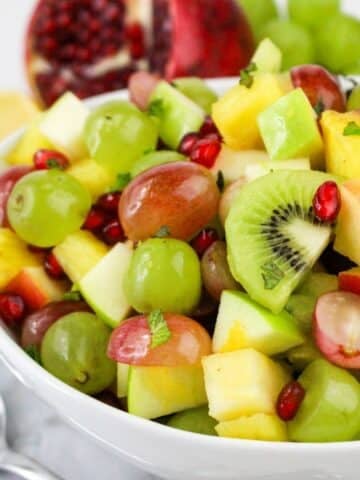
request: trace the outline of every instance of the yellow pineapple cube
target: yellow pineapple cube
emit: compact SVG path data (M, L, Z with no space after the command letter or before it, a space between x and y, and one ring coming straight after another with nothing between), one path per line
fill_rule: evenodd
M70 167L66 172L76 178L89 192L93 199L97 198L112 186L115 182L114 177L92 159L85 159L79 161L72 165Z
M212 115L215 123L222 135L224 139L225 144L231 148L237 150L263 149L264 148L257 123L257 118L260 113L286 93L284 83L277 75L266 73L258 73L254 78L254 82L250 88L241 85L237 85L232 88L213 105Z
M280 365L261 353L253 349L245 349L227 353L214 354L204 358L203 363L206 389L209 402L209 414L220 422L237 419L242 416L248 416L260 413L271 414L275 413L275 406L278 395L283 387L289 380L288 374Z
M276 415L263 414L259 413L248 417L244 416L234 420L219 423L215 428L219 436L222 437L268 441L288 441L286 423L279 419Z
M322 116L321 123L325 146L326 170L331 173L337 174L346 178L360 178L360 164L359 160L360 142L360 135L344 135L344 130L350 122L354 122L360 126L360 112L354 111L343 113L332 111L325 111Z

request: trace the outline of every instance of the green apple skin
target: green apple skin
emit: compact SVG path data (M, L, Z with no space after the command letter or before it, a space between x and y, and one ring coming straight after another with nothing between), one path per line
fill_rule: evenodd
M146 154L141 157L136 161L131 169L130 173L132 178L149 169L156 166L168 163L179 161L186 161L187 157L177 152L170 150L164 150L162 151L158 151L150 152Z
M187 410L183 412L180 412L171 417L167 423L168 426L182 430L197 433L214 436L218 435L217 434L215 428L217 421L211 417L209 415L207 406L206 406L196 408Z
M177 78L172 82L176 87L181 92L190 99L201 107L207 114L211 114L211 109L212 105L218 98L215 92L209 87L206 84L203 80L197 77L185 77L183 78Z
M318 359L309 365L298 379L307 393L294 420L288 423L289 437L291 441L300 442L328 442L349 441L353 439L360 430L360 383L348 372L331 364L323 359Z

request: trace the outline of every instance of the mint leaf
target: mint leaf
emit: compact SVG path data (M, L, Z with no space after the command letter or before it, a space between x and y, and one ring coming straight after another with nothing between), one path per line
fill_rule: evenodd
M38 347L34 345L27 346L24 350L30 357L40 365L42 365L40 353L40 351Z
M170 228L166 225L162 225L159 230L157 232L156 231L155 238L165 238L170 236L171 235Z
M275 288L282 279L284 277L284 273L283 272L275 263L270 261L262 265L261 269L262 271L262 277L264 281L264 288L267 290L271 290Z
M78 291L77 291L73 290L75 291L70 291L65 293L63 296L63 301L81 301L82 299L81 293Z
M315 114L316 113L319 117L325 110L325 105L321 97L314 107Z
M132 178L131 179L131 175L128 171L127 173L119 174L117 176L116 181L112 188L111 187L110 192L115 192L120 191L120 192L124 190L125 188L130 182Z
M253 62L251 62L248 66L240 72L240 79L239 84L244 86L249 89L252 85L254 81L253 73L258 70L257 69L257 65Z
M346 136L360 135L360 127L356 122L352 121L347 124L348 125L344 128L343 135Z
M151 348L155 348L167 342L171 337L171 333L169 329L166 321L161 311L159 310L155 310L149 314L148 318L148 322L151 333L152 340L151 341Z
M217 186L221 194L224 190L225 186L225 181L223 172L220 170L219 169L217 176L217 181L216 179Z
M147 111L150 116L154 116L158 117L161 116L164 111L164 103L162 99L156 99L152 101L151 101L148 107Z

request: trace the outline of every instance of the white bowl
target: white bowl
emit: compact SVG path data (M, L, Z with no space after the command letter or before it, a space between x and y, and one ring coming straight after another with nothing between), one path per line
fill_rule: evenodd
M157 423L141 419L110 407L73 389L51 375L32 360L15 342L5 327L0 327L0 356L17 378L31 389L37 395L57 410L60 415L105 447L146 471L171 480L330 480L358 480L359 476L357 464L360 453L360 442L352 442L325 444L301 444L235 440L204 436L176 430ZM123 91L95 97L87 102L93 107L101 104L110 99L127 98L127 91ZM236 79L219 79L208 82L220 94L236 83ZM14 145L21 132L13 135L0 145L0 158Z

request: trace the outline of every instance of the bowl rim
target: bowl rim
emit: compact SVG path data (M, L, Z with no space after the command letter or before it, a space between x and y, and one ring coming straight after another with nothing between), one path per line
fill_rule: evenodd
M182 442L196 441L201 447L238 448L243 450L268 452L275 451L280 454L295 453L300 455L304 454L314 456L321 453L348 453L358 451L360 440L339 442L313 443L278 442L217 437L198 434L169 427L154 421L141 418L119 409L114 408L102 402L71 387L48 372L30 357L18 344L9 330L0 322L0 359L20 381L33 391L36 396L47 402L45 397L38 393L33 386L22 377L22 371L26 370L50 388L64 392L67 397L83 402L91 408L96 408L100 414L106 409L107 414L112 408L112 413L124 422L128 428L136 427L142 429L147 429L149 433L155 437L162 437L168 442L172 440ZM91 109L107 101L128 99L128 89L124 89L95 96L84 101ZM216 90L223 90L231 87L238 81L238 77L207 79L208 85ZM0 158L5 155L13 146L24 130L20 129L0 142ZM75 422L78 427L104 444L112 445L80 424ZM67 421L70 420L64 413L56 412ZM56 405L48 402L56 411Z

